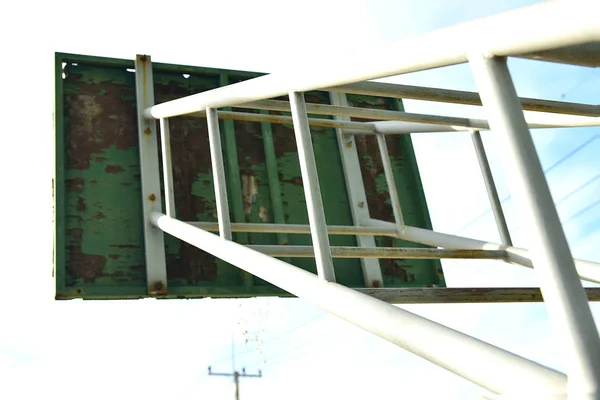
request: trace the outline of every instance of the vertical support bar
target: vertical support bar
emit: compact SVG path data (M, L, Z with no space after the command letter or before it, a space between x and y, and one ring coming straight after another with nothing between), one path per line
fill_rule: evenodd
M530 231L534 266L540 277L541 285L549 316L566 349L569 398L597 398L600 394L600 339L583 289L575 268L574 262L563 230L539 159L516 93L505 58L492 58L477 55L468 58L492 129L498 134L502 144L504 164L512 191L521 206L522 217Z
M355 137L351 135L344 135L343 130L337 127L336 132L348 196L354 225L359 225L361 221L370 219L370 217L366 194L359 161L359 157ZM383 287L383 278L379 261L378 259L361 259L362 272L365 283L365 287L371 288L376 287ZM330 104L337 106L348 106L347 98L345 93L337 92L330 92ZM358 247L376 247L375 236L356 235ZM337 117L336 115L335 120L350 121L349 117Z
M160 121L161 143L162 152L163 174L166 211L166 215L172 218L176 218L175 203L172 169L172 160L170 138L169 120L165 118L161 118Z
M65 277L65 270L63 267L66 263L66 224L65 211L66 199L65 176L66 158L65 141L64 98L63 80L62 76L63 72L62 59L60 55L55 54L55 108L54 112L55 140L55 172L53 184L54 220L55 231L54 235L53 252L53 270L56 288L56 296L63 293L66 284Z
M386 142L385 134L377 134L377 141L384 169L387 184L395 220L395 221L400 233L404 225L404 221L398 196L398 193L394 178L393 171Z
M335 276L322 200L308 120L304 94L299 92L290 92L289 97L297 146L306 201L317 270L319 278L329 282L335 282Z
M211 162L215 192L217 212L219 227L219 231L221 238L228 240L232 239L231 227L225 177L220 132L217 111L212 108L207 108L206 111L208 125L209 143L211 158Z
M482 140L480 132L474 129L471 133L471 137L482 175L488 196L502 244L506 246L512 246L512 241L505 217L495 184L489 163Z
M158 144L156 129L156 121L146 119L143 114L145 109L154 105L154 95L152 66L150 56L137 55L135 60L136 88L136 96L138 119L138 132L140 163L142 201L144 225L145 255L147 280L147 290L150 295L163 295L167 293L167 280L164 241L164 236L162 231L153 226L149 219L151 212L162 212L159 163Z
M277 224L284 224L286 223L283 205L282 193L279 180L277 161L271 124L268 122L261 122L261 128L265 157L271 200L274 222ZM278 244L282 245L286 245L289 243L288 236L286 233L277 233ZM267 110L261 110L260 114L268 114Z
M244 210L244 204L241 181L234 122L233 120L222 120L223 134L228 175L226 179L232 206L233 221L242 223L246 222L246 218ZM241 270L245 290L249 292L253 285L253 275ZM239 232L235 234L235 239L238 243L245 244L250 244L248 232ZM221 87L229 85L229 78L227 74L223 73L219 75L219 86ZM231 111L230 106L223 110Z

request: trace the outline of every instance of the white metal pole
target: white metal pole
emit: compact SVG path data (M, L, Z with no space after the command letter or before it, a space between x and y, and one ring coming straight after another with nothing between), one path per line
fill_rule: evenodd
M533 268L530 251L524 249L458 236L437 232L426 229L405 225L402 230L396 237L411 242L452 249L468 249L505 250L507 254L507 262L521 265L526 267ZM573 259L580 278L591 282L600 283L600 264L584 260ZM390 222L373 219L369 219L361 222L366 226L377 228L395 229L396 225Z
M337 128L336 133L346 188L354 225L358 225L361 220L370 217L366 191L362 177L359 156L355 138L353 136L345 135L343 129ZM360 261L365 287L384 287L383 276L379 260L363 258ZM376 247L376 243L374 235L356 235L357 246L364 247ZM346 95L342 93L330 93L329 96L331 104L337 106L347 107L348 103ZM350 122L350 117L336 116L334 120ZM332 230L328 225L328 233L333 234Z
M151 57L137 54L135 62L136 96L138 119L138 138L140 162L142 204L146 270L147 290L150 295L162 295L167 294L167 280L164 239L163 232L153 226L148 219L151 212L162 210L160 180L158 144L155 120L145 118L143 113L144 109L154 104L154 94L153 77Z
M475 92L426 87L396 84L380 82L357 82L343 86L326 88L327 91L338 93L347 93L380 97L389 97L403 99L411 99L438 102L481 106L481 102L479 94ZM524 110L540 112L588 116L596 117L600 115L600 106L593 104L574 103L532 98L524 98L520 97L519 99Z
M561 60L565 52L549 52L550 49L592 43L600 40L600 27L598 23L595 2L583 0L545 2L473 21L441 29L416 37L404 39L375 49L355 54L341 54L337 57L328 59L327 64L307 62L293 64L289 70L249 80L163 103L146 109L145 114L147 118L158 118L176 116L203 110L208 107L217 108L282 96L290 92L303 92L412 72L467 62L467 55L474 51L499 56L520 55L545 59ZM580 47L573 47L568 61L585 65L589 60ZM535 29L531 28L535 20Z
M335 282L335 275L328 236L326 220L324 212L310 130L307 119L306 107L303 93L291 92L289 95L295 134L308 214L312 240L315 251L315 260L318 274L321 279L331 282Z
M450 249L410 248L390 247L373 247L369 248L344 246L331 246L332 258L369 258L392 259L442 259L446 258L463 259L503 259L507 256L505 250L478 250L470 249L466 250ZM274 257L314 257L314 250L312 246L267 245L248 245L249 248Z
M394 127L397 133L411 133L405 129L408 124L412 123L414 127L419 128L420 124L435 125L441 127L442 131L462 130L466 128L488 130L489 126L488 121L481 119L476 119L460 117L454 117L386 110L352 107L337 105L331 105L308 103L307 112L311 114L328 115L347 117L363 118L373 120L382 125L379 129L380 133L394 133ZM526 118L530 128L550 128L596 126L600 126L600 117L531 113ZM238 105L239 108L244 108L277 111L290 111L290 106L288 102L279 100L262 100ZM388 121L389 126L385 126L384 121Z
M151 217L152 222L163 231L215 256L279 287L286 291L342 318L495 393L529 396L528 398L548 398L562 395L566 389L566 380L563 374L474 338L351 289L333 282L325 282L312 273L255 251L234 242L224 240L215 235L159 213L154 213Z
M490 58L474 54L469 60L472 71L491 125L498 136L503 150L503 158L508 180L527 227L530 231L529 237L531 241L534 266L539 275L549 316L561 339L560 344L566 350L569 381L569 393L572 398L600 398L600 339L566 239L548 185L532 139L524 118L505 58Z
M220 236L228 241L232 239L231 227L225 177L222 149L217 111L209 107L206 112L207 118L212 170L215 191L217 212L218 218Z
M310 225L294 224L255 223L231 223L232 232L255 232L270 233L311 234ZM327 225L328 235L351 235L390 236L394 237L398 235L397 229L393 227L342 226L337 225ZM187 223L208 231L219 231L217 223L192 221L184 221ZM363 246L366 247L375 247L374 243L372 246Z
M480 132L475 130L471 132L471 135L475 151L477 157L484 182L499 234L503 245L508 246L512 246L512 241L500 200L498 195L493 176L485 150Z
M170 135L169 120L165 118L161 118L160 121L161 141L164 188L165 196L166 214L172 218L176 217L173 179L172 170L172 159L170 139Z

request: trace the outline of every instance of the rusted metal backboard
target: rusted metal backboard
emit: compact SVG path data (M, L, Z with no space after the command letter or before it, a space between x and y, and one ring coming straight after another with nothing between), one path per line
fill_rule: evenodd
M55 208L55 264L56 298L115 299L147 297L146 286L135 89L134 61L57 53L55 58L56 100L55 119L56 141ZM232 222L309 224L292 125L236 121L220 121ZM174 186L177 218L186 221L216 222L216 208L210 161L206 119L194 117L179 117L170 119ZM172 237L165 235L169 297L244 297L288 294L279 289ZM327 223L331 225L353 225L335 131L329 128L311 127ZM153 63L155 96L158 103L258 76L256 73ZM410 136L402 135L387 138L406 223L425 228L431 227ZM386 182L375 137L358 136L357 143L371 217L393 222ZM412 287L445 286L439 260L381 260L384 287ZM311 245L310 236L302 234L236 233L233 240L246 244L272 244ZM353 259L334 259L338 282L351 287L364 287L360 261ZM351 106L399 110L402 106L398 100L348 95ZM328 94L323 91L306 93L307 102L328 104ZM356 246L353 236L331 236L331 244L337 246ZM377 237L378 246L418 246L390 238ZM315 260L293 258L291 263L310 271L315 271Z

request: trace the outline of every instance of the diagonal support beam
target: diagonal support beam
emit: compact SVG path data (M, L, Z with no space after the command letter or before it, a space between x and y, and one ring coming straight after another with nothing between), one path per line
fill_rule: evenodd
M337 127L336 132L344 175L353 221L356 226L360 221L370 217L366 193L362 176L355 136L344 135L343 129ZM381 271L380 262L376 259L370 259L362 258L361 265L365 287L383 287L383 275ZM360 247L376 247L375 236L360 235L356 235L357 243ZM330 101L332 105L346 107L348 104L346 95L342 93L330 93ZM350 122L350 117L336 116L334 120Z
M539 275L550 320L559 334L567 356L567 370L569 377L569 395L575 398L597 398L600 394L600 338L583 289L540 162L520 105L505 58L487 57L478 54L469 57L469 62L492 128L496 133L502 146L504 167L514 197L529 230L534 266Z
M319 278L329 282L335 282L335 276L322 200L311 137L307 116L304 94L297 92L290 92L289 95L295 134L308 214L312 240L314 248L316 265Z
M151 216L153 224L165 232L271 283L345 320L477 384L495 393L522 398L561 398L564 394L567 382L563 374L447 327L334 282L325 283L312 273L230 241L225 241L215 235L160 213L155 213Z

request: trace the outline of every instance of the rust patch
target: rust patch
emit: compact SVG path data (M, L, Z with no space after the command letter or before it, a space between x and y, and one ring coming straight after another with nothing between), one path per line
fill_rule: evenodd
M105 219L106 217L103 213L98 211L95 217L97 219Z
M167 293L167 287L165 282L161 281L154 281L150 286L149 294L154 295L166 295Z
M80 192L83 190L83 186L85 182L86 181L82 178L72 178L74 179L69 179L65 181L65 184L67 192Z
M110 253L109 258L113 259L117 259L120 258L120 255L115 254L111 254Z
M408 276L406 272L403 268L399 266L391 259L384 260L379 260L382 265L382 271L384 275L392 277L392 282L394 278L398 278L404 282L408 282Z
M124 171L124 170L121 166L117 165L107 165L105 169L105 172L110 174L114 174L119 173Z
M93 156L101 153L113 145L118 149L125 149L137 146L137 115L131 99L135 99L135 92L134 88L122 83L90 83L79 81L77 85L77 92L69 93L65 95L65 137L67 165L67 169L88 169ZM65 81L76 82L82 77L78 74L70 74ZM105 90L107 95L101 96L96 94L101 90ZM102 136L96 133L102 131Z
M81 247L82 243L83 231L82 229L74 228L67 231L71 238L72 244L66 247L68 256L67 271L74 279L81 279L86 283L93 283L97 277L102 276L102 272L106 262L106 258L101 255L83 253Z
M157 199L156 198L155 194L151 194L148 198L151 202L153 202Z
M86 206L83 198L82 197L78 197L77 200L76 210L79 211L84 211L86 210Z

